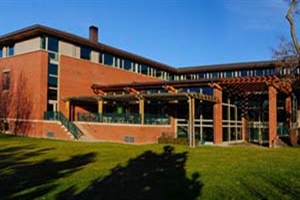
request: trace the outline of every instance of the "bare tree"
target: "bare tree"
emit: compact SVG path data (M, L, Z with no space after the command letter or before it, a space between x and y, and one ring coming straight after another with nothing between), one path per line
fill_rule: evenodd
M12 132L15 134L21 134L26 135L30 128L29 123L25 120L28 120L30 116L33 106L32 101L30 98L30 89L28 88L27 79L24 75L22 71L18 74L13 74L11 78L9 74L9 78L1 76L0 87L0 132L5 132L7 128L8 119L12 119L10 123L12 123Z
M286 18L290 26L290 32L291 40L289 40L285 37L284 36L280 36L279 40L279 44L276 48L272 48L273 53L273 57L276 59L299 58L300 56L300 48L298 38L296 32L296 25L295 20L300 14L300 0L285 0L289 5L289 9L288 9L286 14Z
M31 92L28 87L27 80L25 76L22 71L19 75L19 76L15 82L16 83L12 97L12 102L11 111L13 114L15 118L14 130L14 134L18 134L27 135L30 128L30 124L25 120L28 120L31 114L32 108L33 106L32 101L30 97L30 92Z
M300 81L300 76L297 72L300 65L300 48L296 30L296 22L299 22L300 10L300 0L284 0L289 6L287 11L285 17L289 25L290 40L285 37L280 35L279 39L279 43L277 47L272 48L273 58L277 60L276 65L276 69L280 78L279 86L283 86L290 83L290 95L299 102L293 100L294 106L292 113L287 113L290 119L287 119L287 122L291 120L296 123L292 123L292 128L297 126L297 121L299 124L300 118L300 109L299 105L300 87L299 83Z

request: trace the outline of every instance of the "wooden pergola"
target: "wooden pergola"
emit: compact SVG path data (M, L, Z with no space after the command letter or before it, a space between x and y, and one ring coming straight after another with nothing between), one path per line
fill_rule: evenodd
M271 145L276 136L277 118L277 91L286 94L286 108L290 113L291 105L292 80L286 78L282 78L275 76L271 76L228 78L220 78L209 80L196 80L174 81L147 82L143 83L139 83L135 82L127 84L101 85L93 84L91 87L95 95L93 96L68 97L64 99L67 103L67 107L69 107L71 101L77 101L98 104L98 113L103 113L103 105L105 101L125 101L129 102L134 101L139 103L139 113L143 123L144 119L144 111L145 101L152 100L162 101L187 100L189 105L189 143L191 147L195 146L194 120L195 106L195 100L200 100L213 103L213 116L214 138L214 143L217 144L222 143L222 103L223 91L230 95L245 98L254 93L263 93L268 94L269 106L269 144ZM183 88L194 87L207 87L209 85L213 91L213 95L209 95L198 92L181 92ZM245 140L247 120L242 116L243 132L243 138ZM164 91L160 93L158 92L152 93L148 91L153 89L160 89ZM69 113L71 111L67 109Z

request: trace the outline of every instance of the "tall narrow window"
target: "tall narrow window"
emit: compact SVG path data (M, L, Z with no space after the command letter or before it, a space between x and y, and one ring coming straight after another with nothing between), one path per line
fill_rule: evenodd
M45 36L41 36L40 45L41 50L42 49L46 49L46 40Z
M8 47L8 56L13 56L14 54L14 45L12 45Z
M132 62L129 60L125 59L124 64L124 68L125 70L132 71Z
M3 56L3 51L1 46L0 48L0 58L4 57Z
M143 64L141 67L141 73L145 75L149 74L148 73L148 69L149 67L148 66Z
M50 37L48 37L48 50L55 52L58 52L58 47L59 49L58 45L59 47L58 43L58 39Z
M2 85L2 89L5 90L9 90L10 86L10 72L9 71L5 71L4 73L3 71Z
M104 53L104 63L105 65L109 65L112 66L113 64L113 55L109 53Z

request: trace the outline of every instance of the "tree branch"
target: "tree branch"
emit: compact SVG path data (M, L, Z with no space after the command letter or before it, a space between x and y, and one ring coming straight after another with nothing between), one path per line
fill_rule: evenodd
M300 48L296 34L295 29L295 25L294 21L292 17L292 13L294 10L297 4L297 1L296 0L292 0L290 7L286 15L286 19L287 19L290 25L290 31L294 46L298 55L300 55Z

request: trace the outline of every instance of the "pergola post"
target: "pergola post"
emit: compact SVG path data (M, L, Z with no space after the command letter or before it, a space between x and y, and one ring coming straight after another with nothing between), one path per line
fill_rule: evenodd
M139 112L141 119L141 124L144 124L144 99L139 99Z
M223 133L222 120L223 116L222 111L222 89L218 84L214 84L213 89L213 94L218 100L218 102L214 104L213 109L213 121L214 139L214 143L217 144L221 144L223 140Z
M103 101L102 99L98 99L98 116L99 114L98 119L99 122L102 121L103 107L104 102Z
M103 100L101 99L99 100L98 101L98 113L102 115L103 111Z
M291 128L292 122L292 101L291 96L287 96L289 97L286 97L285 102L286 119L287 117L286 122L289 128L290 126Z
M276 89L272 86L270 86L268 87L269 101L269 147L273 147L273 143L275 139L277 134L276 135L277 125L277 93Z
M192 97L190 95L188 100L189 106L189 122L188 126L189 136L189 147L195 147L195 137L194 124L195 108L195 99Z

